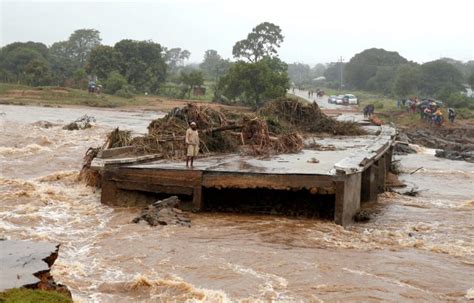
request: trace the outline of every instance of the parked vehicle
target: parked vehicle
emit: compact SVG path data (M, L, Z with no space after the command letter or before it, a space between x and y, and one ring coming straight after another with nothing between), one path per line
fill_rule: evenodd
M343 104L353 105L357 105L358 103L358 98L351 94L346 94L346 96L345 94L343 98L344 100Z
M439 107L444 107L444 102L442 101L431 98L422 98L421 101L421 103L426 102L430 103L432 102L437 103L435 104Z
M337 99L337 96L335 95L331 95L328 99L328 103L333 104L335 104Z
M344 104L343 97L344 99L344 95L339 95L338 97L337 95L336 101L335 103L339 105L343 105Z

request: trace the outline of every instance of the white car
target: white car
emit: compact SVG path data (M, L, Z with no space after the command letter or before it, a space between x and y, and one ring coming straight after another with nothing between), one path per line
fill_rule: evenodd
M340 95L336 97L336 101L335 103L339 105L343 105L344 104L343 97L344 99L344 95Z
M352 105L357 105L358 103L358 98L351 94L345 94L343 98L345 102L343 103L347 104Z

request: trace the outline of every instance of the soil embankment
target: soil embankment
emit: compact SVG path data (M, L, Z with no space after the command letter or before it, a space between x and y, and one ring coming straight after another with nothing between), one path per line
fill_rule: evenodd
M0 240L0 250L2 254L0 258L0 262L2 265L2 272L0 275L0 291L16 288L25 288L39 290L53 291L61 293L71 297L71 293L66 286L56 283L50 272L52 266L58 257L59 245L50 243L26 241Z

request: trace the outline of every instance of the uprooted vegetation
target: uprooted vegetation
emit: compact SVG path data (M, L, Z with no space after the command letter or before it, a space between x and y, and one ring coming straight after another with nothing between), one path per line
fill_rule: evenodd
M63 129L68 130L81 130L89 128L93 127L92 126L96 121L95 117L86 115L83 116L68 124L63 127Z
M152 121L148 127L148 134L130 139L130 133L116 129L108 136L107 147L119 147L129 145L133 146L138 154L160 153L166 158L179 158L184 156L185 147L184 136L190 122L195 121L200 132L201 150L205 153L225 153L238 152L246 155L261 156L273 154L298 152L304 148L303 136L307 134L324 133L339 135L359 135L365 133L357 124L350 122L339 122L325 115L316 104L303 104L295 99L285 98L269 102L255 114L231 112L191 103L182 108L176 108L164 117Z
M78 176L78 181L83 181L86 185L91 186L100 187L100 175L98 171L90 168L93 160L97 156L101 149L100 147L96 148L94 148L90 147L86 152L86 153L83 159L83 165L80 172Z
M354 122L342 122L331 118L324 114L316 103L304 104L295 99L287 98L282 98L271 102L267 102L257 113L265 118L272 131L281 131L287 129L292 129L304 133L327 133L337 135L361 135L365 132Z

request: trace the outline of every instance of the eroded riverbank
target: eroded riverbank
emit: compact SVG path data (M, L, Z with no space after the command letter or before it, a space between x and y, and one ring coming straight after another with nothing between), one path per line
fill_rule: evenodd
M96 110L97 126L87 130L65 131L60 126L80 116L58 109L46 115L41 108L2 106L0 145L1 174L0 179L0 235L13 239L47 240L61 243L61 253L52 270L55 279L71 288L74 299L80 302L150 302L158 300L235 301L299 300L308 301L355 301L376 302L381 301L444 302L450 300L467 300L466 294L474 285L471 273L474 267L474 223L472 219L474 208L474 164L435 158L432 151L398 157L407 172L424 167L415 174L403 174L400 179L418 186L420 194L417 198L385 193L371 209L377 214L368 224L357 224L345 229L330 222L286 217L208 213L192 214L192 228L178 226L150 227L144 223L136 224L130 222L140 210L111 208L99 203L99 193L76 181L83 155L89 146L100 145L108 131L116 126L126 129L142 123L146 129L149 117L138 112L128 113ZM30 125L37 120L48 120L60 125L47 129ZM124 114L125 119L113 118ZM109 117L107 124L102 115ZM82 109L82 114L92 114Z

